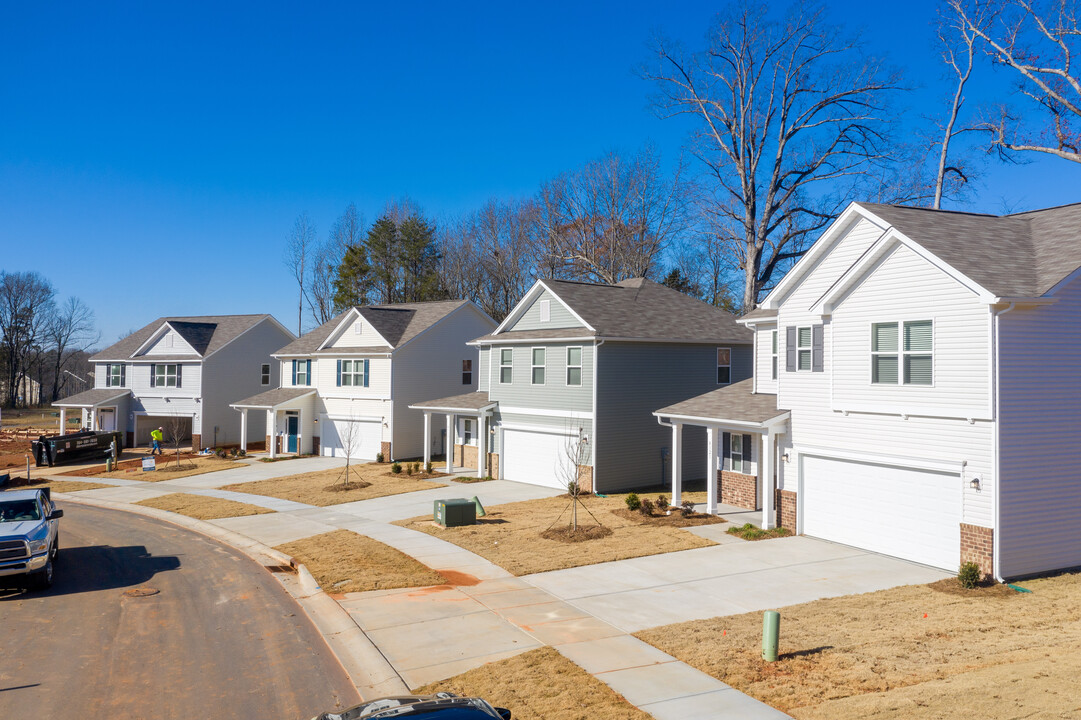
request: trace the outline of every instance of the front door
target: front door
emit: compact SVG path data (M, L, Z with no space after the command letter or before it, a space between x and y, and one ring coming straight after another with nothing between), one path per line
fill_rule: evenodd
M287 423L286 436L287 434L287 452L294 453L298 452L299 417L296 415L288 415L286 419Z
M116 430L115 408L108 408L99 410L98 421L98 430L106 432L112 432Z

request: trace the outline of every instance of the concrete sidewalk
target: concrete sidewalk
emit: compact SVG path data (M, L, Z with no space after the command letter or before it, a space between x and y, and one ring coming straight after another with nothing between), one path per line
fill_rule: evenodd
M947 573L802 536L752 544L727 536L718 525L690 530L723 544L705 548L570 569L517 578L487 560L437 537L390 524L396 520L431 513L434 499L478 496L486 506L556 495L557 490L501 481L446 487L319 508L257 495L215 489L225 485L333 467L325 457L268 464L259 464L161 483L101 479L114 487L71 494L130 504L151 496L175 492L222 497L274 509L276 513L211 521L215 526L271 546L344 528L386 543L453 580L444 586L346 594L339 603L411 689L547 644L656 718L781 718L788 717L629 635L633 631L675 622L778 607L820 598L940 579Z

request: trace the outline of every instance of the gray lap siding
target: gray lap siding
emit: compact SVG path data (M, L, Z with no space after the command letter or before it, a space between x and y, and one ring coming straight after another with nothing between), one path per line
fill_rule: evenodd
M659 408L717 389L716 345L676 345L606 342L598 351L596 467L596 489L601 492L636 488L670 481L671 462L662 463L662 449L671 448L672 428L659 425L652 413ZM685 480L704 478L707 472L706 433L702 428L684 426L683 467ZM752 349L747 345L720 345L732 349L731 381L736 382L750 377L752 372Z

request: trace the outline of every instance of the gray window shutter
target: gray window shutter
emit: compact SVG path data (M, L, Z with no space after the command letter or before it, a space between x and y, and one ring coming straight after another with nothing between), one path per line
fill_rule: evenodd
M744 471L746 471L747 465L750 462L752 453L752 437L748 432L742 435L742 455L744 466Z
M364 359L364 382L363 386L368 388L369 384L369 359Z
M296 386L297 378L297 361L295 358L292 362L292 385Z
M150 368L150 372L151 376L150 380L150 384L151 388L156 387L156 365L151 363Z
M721 432L722 458L721 470L729 470L731 465L730 456L730 444L731 442L730 433L726 432Z
M820 324L812 326L812 372L823 372L824 340L824 326Z
M311 359L305 361L306 365L306 385L311 387Z
M177 366L176 379L176 387L179 388L182 386L182 365L178 364Z
M797 328L793 326L786 327L786 372L792 372L796 371L797 359Z
M120 387L126 387L126 365L122 364L121 366L120 381Z
M337 376L336 385L341 388L342 382L342 360L338 359L336 362L336 370Z

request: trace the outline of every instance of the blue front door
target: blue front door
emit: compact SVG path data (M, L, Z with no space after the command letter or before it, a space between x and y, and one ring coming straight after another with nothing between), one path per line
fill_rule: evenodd
M287 452L294 453L298 452L298 440L299 418L295 415L289 415L287 418Z

